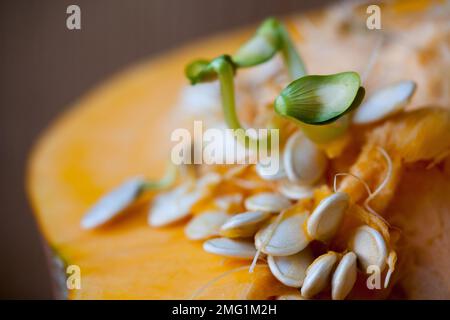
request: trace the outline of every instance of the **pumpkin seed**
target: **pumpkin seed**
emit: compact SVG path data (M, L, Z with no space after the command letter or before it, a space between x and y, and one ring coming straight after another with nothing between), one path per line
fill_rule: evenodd
M185 183L170 191L156 196L153 202L149 212L148 222L151 226L158 227L164 226L180 220L188 216L191 212L191 207L205 195L205 191L201 189L193 189L192 183Z
M185 233L188 238L192 240L197 240L206 239L219 234L220 228L223 224L229 217L229 215L223 212L219 211L214 211L212 212L206 212L196 216L191 220L185 228Z
M277 180L282 179L286 177L286 173L284 168L281 159L278 159L278 170L275 172L273 172L273 168L271 168L271 165L264 165L260 163L259 162L256 166L256 171L257 173L262 179L271 181L273 180Z
M338 229L346 211L349 206L350 199L347 193L341 192L336 192L322 200L308 219L307 226L307 230L310 236L317 240L326 241L332 238Z
M298 253L306 247L310 241L304 230L303 226L308 216L308 212L304 212L300 213L296 213L287 215L276 225L276 221L274 221L259 230L255 236L255 243L256 247L266 254L276 256L289 256Z
M327 161L324 152L319 149L314 143L304 136L306 135L299 131L290 136L287 142L283 156L284 167L288 178L294 182L299 182L303 184L313 184L321 178L325 170Z
M234 178L229 180L231 181L231 182L240 188L248 190L253 190L261 188L266 188L267 186L268 185L264 182L259 180L238 178Z
M291 200L297 200L309 198L313 197L314 191L313 187L308 185L302 185L294 183L288 180L284 180L278 185L278 190L282 195Z
M268 255L268 264L270 269L272 273L279 281L285 285L290 287L299 288L302 286L306 273L307 268L311 264L313 260L311 252L309 248L305 248L305 249L298 253L294 255L288 256L279 256L279 257Z
M357 273L356 263L357 259L356 255L352 252L349 252L343 256L336 269L333 275L332 280L332 300L343 300L349 293L352 289L356 281Z
M248 237L253 236L265 221L270 217L270 213L258 211L252 212L247 212L235 215L231 217L221 226L220 231L220 235L230 238L241 237Z
M237 240L225 238L217 238L206 241L203 245L203 249L208 252L214 254L228 257L248 259L252 259L256 253L256 249L253 243L248 241Z
M364 225L356 229L350 241L349 246L352 251L356 254L359 262L364 271L366 271L368 267L374 265L379 267L382 272L386 264L387 252L386 244L381 234L376 230L366 225Z
M235 207L240 206L243 200L243 195L238 193L234 194L226 195L225 196L219 197L215 199L215 205L220 209L227 212L231 210L231 209Z
M109 193L102 197L87 213L83 218L81 222L82 228L87 229L95 228L102 225L116 217L132 204L141 193L145 184L145 179L138 177L129 179Z
M383 88L377 91L366 100L355 112L353 118L353 122L357 124L365 124L372 123L392 115L400 111L407 104L414 93L416 88L416 85L414 81L402 81Z
M309 298L313 297L325 288L329 282L332 270L336 262L338 257L337 253L333 252L329 252L322 255L315 259L313 263L309 266L306 272L306 276L301 289L301 293L303 297Z
M227 171L223 176L223 177L225 180L229 179L234 178L241 175L242 174L248 169L250 165L249 164L245 164L243 165L239 165L230 167Z
M212 172L208 172L210 173L207 173L199 179L198 180L196 185L198 189L205 189L210 188L216 186L221 182L222 178L218 173Z
M191 213L191 209L195 203L208 196L213 188L217 186L221 182L222 178L219 174L212 172L206 174L195 183L193 181L189 181L170 191L159 195L155 198L149 212L148 222L151 226L160 227L176 222L186 217Z
M291 203L288 199L281 195L275 193L266 192L260 193L246 198L245 202L245 206L246 210L251 211L275 212L279 212L285 209L291 205Z

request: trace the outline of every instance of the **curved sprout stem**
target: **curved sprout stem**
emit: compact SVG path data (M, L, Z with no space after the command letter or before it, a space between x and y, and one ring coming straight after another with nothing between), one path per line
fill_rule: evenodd
M217 73L220 84L223 111L226 122L229 128L233 129L238 141L246 146L247 148L256 146L257 150L262 145L266 146L270 148L271 137L269 133L264 137L258 139L254 139L245 134L245 130L242 126L237 116L235 103L234 82L234 69L232 64L226 56L222 56L215 59L211 62L211 66Z
M397 255L395 251L391 250L387 259L388 269L385 279L384 284L384 288L387 288L389 285L392 274L394 273L397 260Z
M353 174L349 173L337 173L334 175L334 179L333 186L334 192L337 192L337 179L335 179L339 176L350 176L356 179L363 184L369 196L372 194L370 189L367 183L361 178Z
M249 273L253 273L255 267L261 252L267 245L270 241L276 229L280 223L286 211L282 211L277 217L272 227L267 235L264 239L262 243L260 248L257 251L254 257L249 269Z
M283 58L289 72L291 79L294 80L306 75L306 72L304 64L289 35L287 31L283 25L280 23L278 29L280 37L281 51Z
M382 154L386 161L387 165L387 173L381 184L379 185L373 193L368 196L364 202L364 208L368 211L382 220L387 226L391 227L387 220L385 219L379 214L370 206L369 202L376 197L387 184L391 178L392 176L392 163L391 159L385 150L381 147L377 147L377 150Z
M259 27L254 36L245 43L232 58L235 63L239 67L251 67L265 62L272 58L278 51L280 51L292 81L305 75L306 73L304 64L293 43L286 29L281 22L274 18L267 18Z
M253 272L258 260L261 253L262 248L258 248L256 253L254 257L250 266L249 267L249 273L253 273Z
M393 169L392 168L392 161L390 157L385 150L381 147L377 147L377 150L382 154L386 161L387 167L387 172L385 177L382 182L376 189L372 194L370 194L368 198L367 197L364 203L364 206L373 213L375 212L370 206L369 202L373 199L380 193L382 189L384 189L391 178ZM374 214L376 214L380 217L377 213Z
M177 167L171 162L169 162L164 175L160 180L154 181L149 181L144 184L142 188L142 191L158 190L161 189L166 188L173 184L176 178L177 174Z
M224 57L219 57L211 62L211 66L216 72L218 76L220 84L221 94L222 100L222 104L225 120L230 129L241 129L242 127L236 113L235 103L234 82L233 80L234 76L234 71L232 66Z
M386 159L388 166L388 172L382 183L378 186L374 192L371 191L367 183L361 178L353 174L349 173L339 173L335 174L334 179L333 186L334 192L337 192L337 176L350 176L356 179L363 184L368 194L368 196L364 202L364 208L370 213L378 218L382 221L389 227L392 227L387 220L379 214L371 207L369 203L386 185L390 179L392 175L392 162L389 156L386 151L382 148L378 146L378 149Z

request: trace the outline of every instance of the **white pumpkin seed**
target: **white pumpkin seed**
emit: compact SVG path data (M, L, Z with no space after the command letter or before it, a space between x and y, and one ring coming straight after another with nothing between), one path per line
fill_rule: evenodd
M222 178L219 174L212 172L206 174L195 183L194 181L189 181L170 191L156 196L149 211L148 222L151 226L158 227L164 226L180 220L188 216L191 212L193 205L210 194L211 189L218 185L221 182Z
M180 220L186 217L191 213L191 209L193 205L205 196L205 190L193 188L192 183L185 183L168 192L157 195L154 199L149 211L148 223L152 226L159 227L167 225Z
M308 185L303 185L291 182L292 181L286 180L282 180L278 186L278 190L282 195L291 200L296 200L305 199L313 197L314 192L314 188L312 186Z
M196 186L196 188L201 189L210 188L215 186L221 182L222 178L218 173L212 172L208 172L210 173L207 173L199 179L198 180Z
M234 178L241 175L241 174L245 172L250 165L248 164L243 164L245 165L241 165L233 166L227 170L227 171L223 176L224 179L226 180Z
M275 169L270 166L275 166L275 164L267 164L265 165L259 162L256 166L256 171L257 173L262 179L271 181L273 180L277 180L282 179L286 177L286 173L284 168L282 159L278 157L278 170L273 170Z
M312 263L313 259L310 249L308 247L303 250L295 255L287 256L279 256L279 257L268 255L268 264L270 269L272 273L279 281L285 285L290 287L299 288L302 286L306 273L308 266Z
M255 243L256 247L266 254L276 256L287 256L295 254L301 251L309 244L310 240L304 230L304 224L308 216L308 212L304 212L300 213L296 213L283 217L279 224L275 226L276 220L259 230L255 236Z
M320 292L326 287L329 282L332 270L336 262L338 257L337 253L333 252L329 252L322 255L315 259L313 263L309 266L306 272L306 276L303 283L301 290L301 295L307 298L311 298Z
M321 178L326 168L326 157L323 151L322 151L300 131L290 136L286 144L283 156L284 167L289 180L305 184L313 184Z
M353 287L356 281L357 273L357 257L353 252L349 252L343 256L336 269L333 275L332 280L332 300L343 300L349 294Z
M315 209L308 219L307 226L307 230L310 236L311 236L315 239L322 241L326 241L332 238L338 229L346 211L349 207L350 199L347 193L341 192L336 192L323 199Z
M366 225L364 225L356 229L350 241L349 246L352 251L356 254L359 262L365 273L367 269L371 265L378 266L382 272L386 264L387 250L385 242L381 234L376 230Z
M251 211L259 211L275 213L275 212L279 212L291 206L291 202L283 196L275 193L266 192L260 193L246 198L245 202L245 206L246 210Z
M227 212L233 208L234 207L240 206L243 200L243 195L238 193L234 194L231 194L216 198L214 202L217 207L222 210Z
M308 300L303 297L302 297L300 293L296 294L289 294L281 295L276 297L276 300Z
M232 216L221 226L220 231L220 235L230 238L241 237L249 237L254 235L265 221L270 217L270 213L259 211L252 212L246 212Z
M240 178L234 178L229 180L231 181L231 182L240 188L248 190L254 190L259 188L263 188L267 187L267 184L265 182L258 180L252 180Z
M105 195L86 213L81 222L82 229L90 229L98 227L113 219L121 213L135 201L140 194L145 183L145 179L138 177L129 179L109 193Z
M196 216L189 222L185 228L185 233L188 238L192 240L197 240L206 239L219 234L220 228L223 224L230 216L224 212L218 211L214 211L212 212L207 212L200 214Z
M377 91L373 94L360 106L356 110L353 117L353 122L357 124L368 124L382 119L392 115L398 112L407 104L414 93L416 88L415 82L411 81L402 81L383 88Z
M252 259L256 253L256 249L253 243L248 241L237 240L225 238L214 238L216 239L211 239L205 242L203 245L204 250L210 253L214 254L228 257L248 259Z

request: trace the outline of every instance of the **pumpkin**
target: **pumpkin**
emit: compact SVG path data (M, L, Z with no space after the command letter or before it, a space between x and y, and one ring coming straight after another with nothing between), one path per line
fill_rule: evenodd
M196 57L213 57L226 52L234 52L253 32L253 27L208 39L162 55L137 65L117 75L76 102L40 138L29 157L26 187L39 227L55 258L64 262L64 266L77 265L81 271L81 289L67 291L67 297L71 299L183 299L198 298L221 299L267 299L297 291L280 284L265 266L258 266L252 274L247 272L248 262L219 257L203 251L201 243L187 240L181 223L158 229L149 227L147 223L148 206L155 194L151 194L128 209L121 217L98 229L90 231L82 230L80 224L81 217L99 197L129 177L142 174L149 179L159 178L164 168L171 146L169 138L172 129L181 125L184 120L173 116L171 107L176 104L178 93L187 83L182 74L186 63ZM330 36L327 44L307 30L299 37L300 47L309 68L318 73L326 69L328 73L338 71L335 61L341 61L340 69L348 67L362 69L370 50L370 40L361 39L357 33L348 33L344 19L331 22L342 28L325 30L327 19L339 9L335 8L309 15L310 21L317 26L317 31ZM401 182L391 206L387 208L387 216L393 216L395 211L408 215L406 207L413 206L412 220L423 221L415 205L405 200L413 194L413 203L420 203L421 212L433 211L436 219L443 217L448 224L450 212L450 202L432 189L432 181L437 180L441 190L449 190L449 179L442 178L436 168L430 171L420 169L403 173L410 185ZM438 77L429 70L430 64L425 52L419 52L413 57L405 56L400 59L406 66L411 65L409 76L420 75L417 98L411 108L421 103L442 103L444 94L437 94ZM408 268L407 278L402 285L409 290L409 297L424 297L423 287L432 296L435 289L432 285L420 285L417 272ZM358 279L356 291L352 297L386 298L387 291L370 292L365 288L363 279ZM428 263L434 264L433 269L448 270L449 259L440 259L435 263L427 254L422 254ZM368 80L368 88L374 88L385 80L381 74ZM398 49L393 48L384 59L396 63ZM447 232L440 244L447 249L450 244ZM346 59L346 52L360 52L355 59ZM414 227L415 222L405 222L400 216L398 224ZM317 55L317 48L328 45L333 51L321 51ZM422 186L420 196L415 195L417 182ZM426 20L415 17L415 24L423 24ZM382 63L373 70L374 75L383 67ZM434 206L437 202L441 211L435 213ZM439 66L439 61L434 58L433 65ZM395 19L404 20L399 12ZM339 29L336 40L331 37ZM423 58L421 62L413 61L417 57ZM442 285L449 284L448 276ZM64 268L59 271L66 276ZM429 275L438 286L437 280ZM432 252L441 252L435 248Z

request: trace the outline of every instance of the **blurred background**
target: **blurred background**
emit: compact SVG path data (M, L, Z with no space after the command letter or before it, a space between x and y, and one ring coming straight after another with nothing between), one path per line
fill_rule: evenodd
M65 107L107 77L117 72L126 66L161 52L181 45L189 41L229 29L254 23L270 15L280 15L304 11L336 1L329 0L166 0L26 0L1 0L0 5L0 139L1 161L0 199L1 203L0 244L0 298L52 298L51 286L41 239L24 192L24 180L27 155L38 136ZM67 30L66 25L66 7L76 3L81 9L81 30Z

